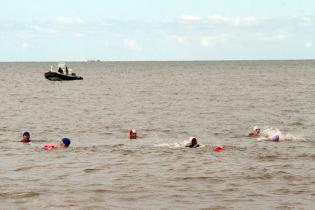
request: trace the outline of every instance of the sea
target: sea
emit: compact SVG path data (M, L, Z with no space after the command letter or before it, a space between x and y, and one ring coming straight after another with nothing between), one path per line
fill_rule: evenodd
M315 209L315 60L290 60L285 61L228 61L110 62L68 62L68 66L85 79L78 81L49 81L43 76L56 62L0 62L0 209L83 209L157 209L224 209ZM246 137L256 124L268 135L277 132L281 134L279 143L260 137ZM72 141L68 149L42 150L44 144L57 144L62 137L69 137ZM201 147L188 149L185 145L191 136L196 137ZM23 131L30 131L32 142L28 144L19 143ZM133 141L128 138L129 129L136 129L140 138ZM218 152L211 150L216 146L223 146L224 150Z

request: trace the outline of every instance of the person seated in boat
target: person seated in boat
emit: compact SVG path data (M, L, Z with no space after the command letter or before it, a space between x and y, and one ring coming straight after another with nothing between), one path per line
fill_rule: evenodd
M261 129L259 126L255 126L252 131L248 134L249 137L253 137L258 136L260 135Z
M60 66L58 69L58 71L60 74L64 74L63 70Z
M25 131L22 135L21 140L20 141L24 143L28 143L32 141L31 140L30 137L31 139L30 134L28 131Z
M200 146L197 142L197 141L196 137L190 137L189 142L189 143L184 146L191 148L196 148Z
M45 150L61 149L68 148L71 142L69 138L65 137L61 139L59 143L60 143L59 146L57 146L53 144L45 144L43 148Z

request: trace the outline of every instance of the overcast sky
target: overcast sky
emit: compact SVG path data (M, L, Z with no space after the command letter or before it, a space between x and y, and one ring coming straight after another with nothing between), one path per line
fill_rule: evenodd
M211 60L288 59L315 59L315 1L311 0L170 0L53 0L0 0L1 9L0 18L0 61L64 61L97 59L109 61L114 60Z

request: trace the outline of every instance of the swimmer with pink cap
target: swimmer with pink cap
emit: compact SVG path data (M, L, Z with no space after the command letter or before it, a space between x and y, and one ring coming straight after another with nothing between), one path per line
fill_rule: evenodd
M271 136L270 140L271 138L271 141L279 142L280 140L280 134L279 133L275 133Z
M250 137L259 136L260 134L261 128L260 127L256 125L253 129L248 135Z

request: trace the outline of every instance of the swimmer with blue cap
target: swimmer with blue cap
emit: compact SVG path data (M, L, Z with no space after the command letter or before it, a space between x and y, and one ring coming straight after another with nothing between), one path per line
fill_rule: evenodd
M69 138L65 137L61 139L60 142L59 147L55 146L57 145L49 144L45 144L43 148L45 150L63 149L69 147L69 146L71 142Z
M28 143L32 141L31 140L30 137L31 139L30 134L28 131L26 131L24 132L23 133L20 141L24 143Z
M65 148L69 147L69 146L71 142L69 138L65 137L61 139L60 144L60 148Z

